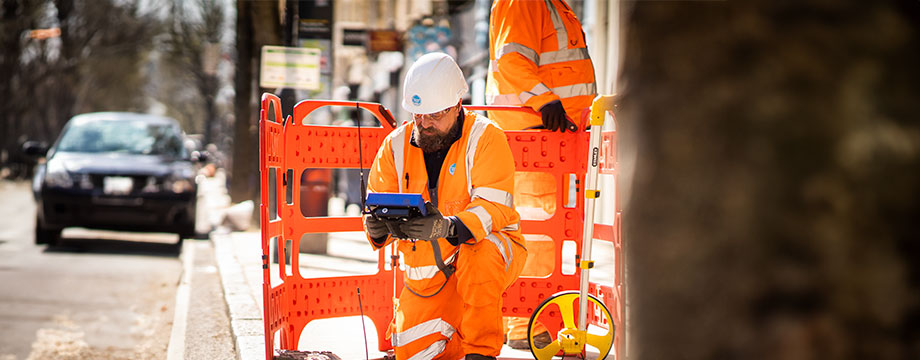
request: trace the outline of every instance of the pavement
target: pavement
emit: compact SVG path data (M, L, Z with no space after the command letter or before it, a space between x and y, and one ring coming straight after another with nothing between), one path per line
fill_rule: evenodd
M265 359L263 311L262 296L261 242L259 232L234 232L225 234L215 233L210 238L214 245L216 259L223 289L224 298L227 303L233 337L239 359Z

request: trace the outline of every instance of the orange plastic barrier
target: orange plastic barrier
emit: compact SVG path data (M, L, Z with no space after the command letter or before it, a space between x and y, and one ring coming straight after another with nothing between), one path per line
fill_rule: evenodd
M279 97L263 93L261 104L260 127L261 215L264 312L266 359L272 359L276 331L282 349L295 350L305 326L312 320L337 317L360 315L355 288L361 288L363 314L371 319L376 327L379 351L393 348L384 335L393 317L393 300L402 289L401 275L394 278L393 270L398 268L396 256L386 259L384 251L379 252L377 274L304 279L299 272L299 256L291 256L291 276L285 273L284 246L278 246L278 265L270 263L270 247L273 237L281 244L292 241L291 249L298 249L302 234L362 231L361 217L304 217L300 211L300 192L292 190L301 184L297 178L306 168L359 168L359 157L365 169L370 167L381 143L396 125L388 109L376 103L318 100L301 101L294 107L293 116L282 123ZM503 295L503 315L529 317L543 300L559 291L578 289L580 270L576 265L574 274L562 275L562 243L568 240L575 243L577 265L580 256L584 218L584 202L583 181L588 164L588 133L584 131L560 133L540 131L505 131L519 171L536 171L550 173L557 179L557 189L568 189L569 173L576 176L575 207L566 207L566 191L558 191L557 210L548 220L521 222L523 234L548 234L555 243L555 270L550 276L541 278L521 277ZM614 225L594 224L594 238L614 243L614 286L591 283L588 291L599 298L609 309L616 328L614 349L619 357L623 344L624 286L622 241L620 226L620 210L617 204ZM361 152L359 156L357 127L302 125L300 121L322 106L337 106L359 108L372 113L384 126L361 128ZM616 175L616 132L603 133L600 160L600 173ZM489 106L464 106L471 110L499 110L533 112L525 108ZM590 323L607 328L610 324L600 324L598 308L588 312ZM271 287L272 269L281 276L282 283ZM563 326L560 318L557 324L543 323L553 333ZM595 259L602 263L608 259Z

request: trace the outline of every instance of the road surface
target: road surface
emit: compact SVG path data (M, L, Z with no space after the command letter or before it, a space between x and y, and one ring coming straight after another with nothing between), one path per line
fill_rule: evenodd
M0 180L0 298L0 360L27 359L165 359L172 325L177 286L182 270L175 236L163 234L145 234L98 232L76 229L65 230L62 245L52 247L34 245L35 208L28 182L12 182Z

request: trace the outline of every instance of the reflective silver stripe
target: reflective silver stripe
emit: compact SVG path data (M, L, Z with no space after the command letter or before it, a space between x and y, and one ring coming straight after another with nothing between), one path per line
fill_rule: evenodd
M504 205L508 207L513 207L513 196L511 193L497 189L485 187L478 187L473 189L472 188L471 196L472 200L478 197L491 202Z
M483 230L487 234L492 232L492 219L490 214L486 210L486 209L481 206L476 206L472 208L466 210L476 215L482 224ZM464 225L469 225L468 223Z
M538 83L528 92L535 94L535 95L539 95L549 91L551 90L547 86L542 83Z
M437 265L421 266L414 267L406 265L405 275L408 279L415 280L424 280L433 278L440 271ZM456 252L443 262L446 264L451 264L456 258Z
M506 244L506 249L509 255L506 264L506 270L509 268L514 256L513 251L511 247L511 243L510 239L503 234L502 233L498 233L502 238L504 241L505 246Z
M557 9L551 0L544 0L547 8L550 13L551 20L556 31L557 41L557 49L566 49L568 46L568 38L567 31Z
M404 346L425 336L436 333L440 333L447 338L451 338L455 331L454 327L440 318L436 318L421 323L399 333L393 334L391 339L391 343L394 347L399 346Z
M518 95L511 94L491 95L487 95L487 102L491 105L521 105L534 96L542 94L547 91L537 92L546 87L541 83L536 86L529 92L523 92ZM561 98L567 98L576 96L589 95L593 96L596 92L596 83L582 83L564 86L548 89Z
M421 280L433 278L437 274L439 270L434 264L429 266L423 266L415 267L407 266L405 272L407 278L413 280Z
M515 231L519 230L519 226L520 224L519 222L517 223L511 224L501 229L502 232Z
M406 125L396 128L390 136L390 143L395 166L398 184L398 188L397 192L402 192L404 186L403 181L404 159L404 148L406 132Z
M507 256L504 244L502 244L502 240L499 239L495 234L496 233L491 233L485 237L490 241L497 247L507 265L508 261L509 262L508 256Z
M473 168L475 156L479 141L486 128L491 124L491 121L483 117L481 118L477 116L476 121L473 123L467 143L466 160L466 176L468 192L472 201L472 192L471 173Z
M537 64L540 66L556 63L570 61L590 59L590 57L587 48L576 48L570 49L564 48L560 50L545 52L539 55Z
M503 94L501 95L487 95L487 103L490 105L521 105L523 104L520 100L519 96L512 94Z
M594 95L596 92L596 84L592 82L593 83L582 83L565 86L557 87L552 89L552 92L559 96L561 98L567 98L576 96L587 95Z
M447 342L446 340L439 340L428 347L412 356L407 360L428 360L432 359L443 352L445 350Z
M506 270L509 268L511 260L508 255L510 248L503 241L497 237L495 233L490 233L485 237L494 244L499 251L506 265ZM504 238L503 234L501 238Z
M522 104L526 103L531 97L535 96L535 95L528 92L523 92L519 95L519 99L521 103Z
M539 58L538 53L534 50L530 48L519 43L510 42L502 46L497 52L494 57L496 62L500 59L505 55L513 53L517 53L521 55L525 58L529 60L535 65L539 64ZM496 67L495 71L499 70Z
M548 87L542 83L539 83L533 87L530 91L526 91L519 94L519 96L521 103L526 103L531 97L543 94L550 91Z
M490 60L490 72L498 72L498 62L501 56L505 55L512 52L517 52L538 66L542 66L561 62L591 59L587 48L573 48L571 49L565 48L558 50L545 52L538 54L534 51L519 44L515 43L510 43L504 46L514 45L526 49L521 51L511 51L502 53L500 57L497 55L495 60ZM533 55L528 53L533 51Z

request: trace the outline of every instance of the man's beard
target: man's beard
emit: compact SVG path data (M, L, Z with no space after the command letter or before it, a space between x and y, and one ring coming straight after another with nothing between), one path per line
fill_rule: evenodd
M426 128L423 130L417 123L413 130L413 135L418 145L424 152L429 153L439 151L448 148L461 131L459 120L445 133L440 131L433 127Z

